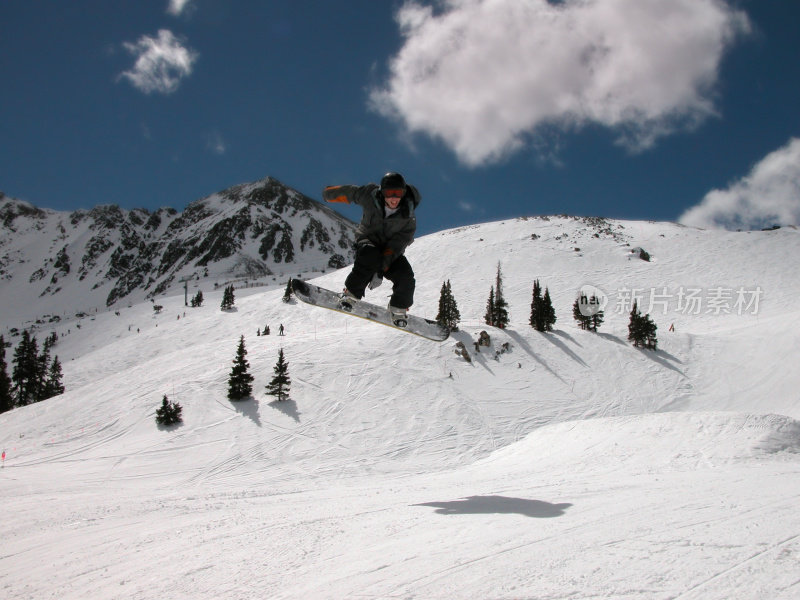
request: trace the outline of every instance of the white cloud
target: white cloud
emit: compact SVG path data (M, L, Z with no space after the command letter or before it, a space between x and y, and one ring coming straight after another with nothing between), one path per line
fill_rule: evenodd
M731 7L723 0L565 0L557 3L544 0L442 0L440 12L412 0L406 0L395 16L405 40L403 46L390 62L390 77L384 86L370 93L370 106L414 132L423 132L446 143L468 166L496 161L524 147L543 125L571 130L593 122L614 129L622 143L634 150L646 149L658 138L679 129L695 126L716 112L711 98L722 54L740 34L750 31L747 16Z
M191 7L191 0L169 0L167 9L167 13L176 16L180 16L185 10L189 10Z
M220 155L224 155L227 151L228 148L226 143L218 132L212 132L208 137L206 146L208 150L215 154Z
M474 203L462 200L458 202L458 206L462 211L470 213L475 212L477 207Z
M750 174L729 186L727 190L714 190L708 193L701 203L685 212L679 219L682 224L706 228L755 229L776 224L787 225L800 225L800 138L792 138L787 145L771 153L754 166Z
M190 75L198 54L185 46L181 40L168 30L163 29L158 31L158 38L144 35L135 43L127 42L123 44L126 50L136 57L136 61L132 69L121 73L120 78L126 78L139 90L148 94L154 92L169 94L177 90L182 79Z

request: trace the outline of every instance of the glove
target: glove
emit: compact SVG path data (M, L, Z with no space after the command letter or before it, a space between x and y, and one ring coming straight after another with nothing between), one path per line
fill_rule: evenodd
M375 273L368 285L369 289L373 290L379 287L383 282L383 275L380 273Z
M322 196L324 200L328 202L343 203L348 204L350 203L347 197L344 193L340 191L341 186L327 186L323 191Z

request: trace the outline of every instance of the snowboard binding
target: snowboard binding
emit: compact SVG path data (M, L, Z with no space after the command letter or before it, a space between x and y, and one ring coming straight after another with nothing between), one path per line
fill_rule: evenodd
M390 305L388 308L391 315L392 320L393 324L397 327L403 328L407 327L408 323L408 313L407 309L397 308Z
M344 311L349 312L353 311L354 304L357 300L357 298L345 288L340 295L339 300L339 308Z

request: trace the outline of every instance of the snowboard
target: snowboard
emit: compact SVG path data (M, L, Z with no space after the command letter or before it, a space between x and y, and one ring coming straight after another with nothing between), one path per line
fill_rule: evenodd
M388 308L374 305L361 300L347 299L352 307L350 311L340 306L341 294L332 291L301 280L292 278L291 287L294 294L299 300L308 304L325 308L341 313L354 316L409 333L434 341L445 341L449 336L449 329L435 321L408 314L407 323L405 327L395 325Z

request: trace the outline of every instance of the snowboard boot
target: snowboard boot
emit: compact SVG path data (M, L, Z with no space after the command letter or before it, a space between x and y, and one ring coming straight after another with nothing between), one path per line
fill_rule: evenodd
M350 292L347 288L344 288L342 293L339 299L339 308L347 312L352 312L354 304L357 299L355 295Z
M395 326L403 328L407 327L408 321L408 310L405 308L401 308L395 307L390 304L388 307L392 320Z

